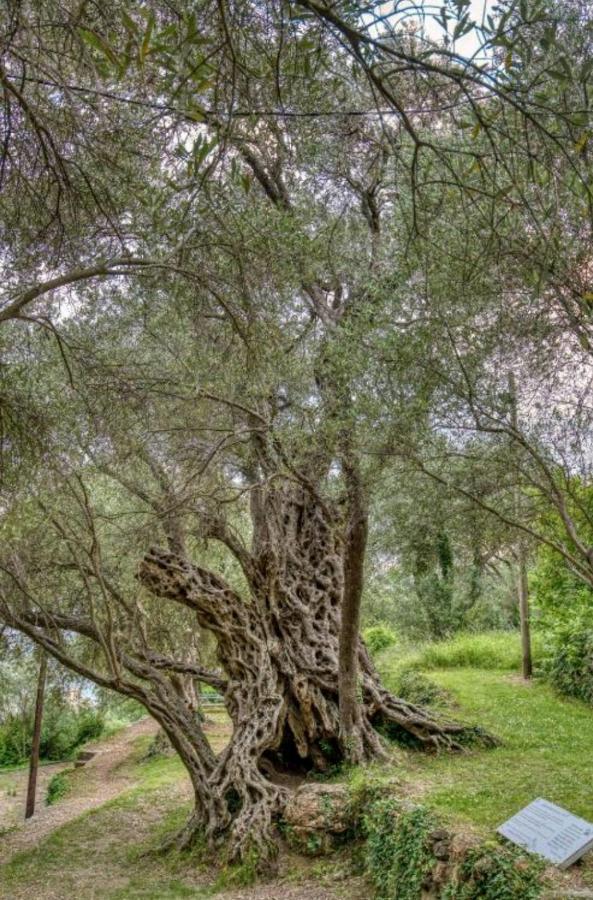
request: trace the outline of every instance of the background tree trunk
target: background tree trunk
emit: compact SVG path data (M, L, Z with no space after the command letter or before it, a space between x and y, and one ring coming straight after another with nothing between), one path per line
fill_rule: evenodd
M525 544L525 536L521 533L519 538L518 583L517 587L522 651L522 673L524 678L531 679L533 670L530 627L529 596L527 573L527 554ZM518 409L516 380L513 372L510 372L508 380L511 403L511 426L514 432L518 432ZM521 487L518 482L514 492L515 513L517 521L521 521L522 508ZM517 464L517 480L519 477L520 470Z
M360 614L364 581L364 564L368 533L368 514L365 494L358 468L350 459L345 459L343 465L347 486L349 514L345 538L344 559L344 586L341 607L341 619L339 641L339 696L340 742L345 759L353 763L361 762L365 756L361 730L361 706L359 696L358 646L360 627Z
M525 549L522 545L519 552L518 594L522 655L522 674L525 679L530 679L533 673L533 669L530 628L529 595L526 555Z
M25 819L32 817L35 810L37 778L39 765L41 733L43 714L45 688L47 672L47 654L42 650L40 656L40 662L34 719L31 753L25 812Z

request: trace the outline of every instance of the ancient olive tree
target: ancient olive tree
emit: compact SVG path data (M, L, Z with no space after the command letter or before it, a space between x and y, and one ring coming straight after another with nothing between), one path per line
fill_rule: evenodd
M38 374L31 392L52 410L50 441L31 478L14 481L4 499L0 597L2 618L81 675L137 699L161 724L188 769L196 808L180 840L187 842L203 829L211 843L226 841L232 856L271 853L273 824L287 799L277 771L323 769L334 761L371 759L384 753L380 731L432 749L461 746L467 731L391 696L382 686L357 632L374 481L392 447L430 424L438 378L431 340L409 341L410 329L426 318L426 255L410 253L419 232L439 217L446 196L464 222L465 201L482 195L507 211L509 201L481 183L481 171L465 173L466 149L451 141L456 119L427 113L435 91L447 109L450 79L420 80L407 69L397 81L398 104L420 112L377 118L373 91L355 59L326 42L309 22L292 22L288 47L279 8L236 4L229 34L225 3L200 33L193 12L180 2L177 16L169 3L146 20L141 3L127 18L86 22L84 40L96 69L79 72L81 93L93 97L92 122L105 121L115 102L154 115L155 154L146 146L148 176L143 184L134 165L114 201L122 226L108 232L108 247L121 242L125 251L102 277L133 265L136 280L71 291L56 352L20 321L8 325L29 330L12 352ZM216 757L195 714L192 686L198 680L221 691L233 727L229 745ZM193 639L196 628L215 636L217 667L202 665ZM4 308L20 314L47 294L12 293ZM337 95L346 112L320 106L328 95ZM79 244L94 246L90 228ZM127 128L127 153L137 132Z
M361 123L326 134L264 132L245 158L239 141L219 179L183 219L188 233L181 270L92 297L93 316L80 296L80 314L62 324L73 388L55 391L54 443L43 470L10 497L12 530L2 555L2 617L79 673L139 700L161 724L190 772L197 807L181 838L184 842L203 829L211 842L226 839L232 854L241 856L254 847L264 856L270 852L273 825L287 799L274 771L321 769L344 758L371 759L385 752L380 731L431 749L460 746L469 732L396 698L383 688L356 630L374 466L365 465L361 440L373 446L372 434L381 435L381 398L366 380L365 333L393 321L389 294L372 292L379 271L400 247L395 206L389 199L398 171L389 167L381 131ZM217 758L211 751L188 694L188 676L221 690L233 727L230 743ZM218 668L203 667L187 640L193 626L215 636ZM344 732L340 633L347 611L351 728ZM50 351L39 337L34 345L41 371L57 371ZM247 192L234 170L242 158L257 181ZM207 561L214 545L224 547L226 575ZM319 169L323 203L300 173ZM409 405L415 389L402 370L402 410ZM379 198L384 189L385 218L393 227L382 229ZM273 165L266 157L273 146L283 156Z

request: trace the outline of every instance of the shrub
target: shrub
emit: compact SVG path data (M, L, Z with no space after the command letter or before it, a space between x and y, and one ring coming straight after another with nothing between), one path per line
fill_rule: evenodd
M409 811L402 811L395 798L389 797L371 802L363 819L363 829L366 839L364 852L365 866L376 889L377 900L420 900L423 883L435 862L429 847L428 836L435 826L432 816L424 807L417 807Z
M83 707L79 709L66 708L49 710L44 719L41 740L41 757L50 760L59 760L71 758L82 743L102 735L104 728L104 718L99 711L91 707Z
M433 681L415 669L403 669L397 674L393 690L397 696L409 702L419 706L442 705L449 699L448 693Z
M397 636L390 626L383 624L379 624L366 628L363 632L363 637L367 647L372 656L374 656L383 650L397 643Z
M535 567L531 570L529 580L532 593L532 606L537 613L545 628L555 629L559 623L568 623L582 617L591 617L593 610L593 588L585 583L568 565L564 559L554 549L540 544L535 559ZM547 529L552 525L551 535L558 538L561 533L554 533L554 526L560 523L547 522ZM593 532L589 537L589 542L593 541ZM593 500L593 491L589 489L590 496Z
M97 691L98 701L98 709L105 722L104 733L111 734L117 731L133 722L137 721L147 714L144 707L133 699L119 695L113 696L113 692L101 689Z
M578 698L593 705L593 622L581 618L557 629L550 635L547 656L544 665L546 676L554 687L564 694Z
M460 634L448 641L426 646L422 653L423 663L428 668L449 668L468 667L490 669L511 669L520 668L521 663L519 634L503 631L502 633Z
M503 846L494 842L488 842L468 852L460 868L458 879L458 883L447 886L441 896L441 900L536 900L541 896L543 888L540 878L544 868L543 862L536 857L529 857L517 848L510 846Z
M77 742L82 743L99 738L103 734L104 728L104 719L101 713L93 709L82 710L78 718L78 727Z
M27 759L30 749L31 740L30 729L27 719L15 716L11 716L4 721L0 728L0 767L18 765Z
M437 861L433 853L434 839L441 830L439 821L429 809L419 806L405 810L393 796L371 801L363 818L363 830L366 840L363 850L364 865L376 890L376 900L420 900L429 886L435 887L433 870ZM451 867L448 877L453 879L438 891L439 900L536 900L543 894L542 875L545 866L540 858L528 856L518 848L493 842L487 842L468 851L460 865Z
M47 805L52 805L67 795L70 789L70 785L65 772L61 772L54 775L50 780L48 784L47 792L45 801Z
M68 759L72 757L83 742L102 736L104 730L104 719L101 713L93 707L86 706L79 709L49 704L45 712L42 729L40 748L41 758L54 761ZM12 766L21 764L27 760L31 751L32 724L28 716L15 716L8 717L0 726L0 766Z
M502 631L503 632L461 633L448 640L424 645L420 649L401 660L400 666L407 669L468 668L512 670L521 670L521 651L520 638L518 632ZM541 654L542 642L541 634L536 633L533 637L534 653L536 657Z

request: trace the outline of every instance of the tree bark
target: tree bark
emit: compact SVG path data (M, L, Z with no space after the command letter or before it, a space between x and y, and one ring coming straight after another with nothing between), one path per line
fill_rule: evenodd
M25 812L25 819L32 817L35 810L37 780L39 763L41 734L47 666L47 656L45 651L41 651L34 720L31 754Z
M364 581L364 564L368 532L368 515L365 495L358 468L347 458L343 464L348 493L349 519L346 530L344 554L344 586L341 607L339 645L339 705L340 743L345 759L352 763L362 762L365 756L361 731L361 706L358 695L358 649L362 596Z
M252 545L250 550L219 522L203 522L206 531L224 543L239 560L248 588L241 596L219 576L197 565L173 547L150 549L139 566L138 578L153 595L187 606L195 614L195 626L214 634L221 671L208 670L180 651L173 658L148 646L146 631L134 632L127 617L105 629L92 617L44 611L41 603L29 604L36 591L24 581L22 571L10 572L16 591L21 593L23 605L13 609L0 591L0 611L5 622L22 631L61 663L98 684L131 697L143 704L167 735L188 771L194 793L195 808L181 833L168 843L187 847L200 833L212 848L224 848L230 859L246 859L255 853L263 865L275 857L275 821L282 815L287 799L286 774L322 771L351 758L341 722L344 697L340 655L345 599L352 590L346 641L354 647L356 680L351 712L358 742L356 759L370 760L384 755L386 746L380 732L426 749L459 748L475 730L437 719L428 712L391 695L382 686L357 630L366 530L364 495L349 504L345 523L343 504L325 500L296 469L290 476L263 477L250 491L252 510ZM213 753L186 688L190 676L220 689L233 727L231 741L218 757ZM88 665L59 633L74 633L104 650L103 663ZM109 587L119 601L119 591Z
M533 670L530 628L529 597L527 571L527 557L524 534L520 534L519 539L519 561L518 598L522 655L522 673L524 678L531 679ZM518 409L516 380L513 372L511 371L508 379L511 402L511 425L514 432L518 432ZM520 522L522 509L521 486L516 484L514 500L516 517ZM519 469L517 465L517 475L519 475Z
M531 679L533 672L530 627L529 598L526 553L522 546L519 553L519 568L518 591L522 656L522 674L525 679Z

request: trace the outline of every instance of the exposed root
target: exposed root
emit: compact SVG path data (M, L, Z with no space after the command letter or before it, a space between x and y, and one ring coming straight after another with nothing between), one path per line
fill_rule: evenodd
M478 735L475 728L434 716L425 709L395 697L372 682L368 692L373 696L369 706L374 710L372 717L372 724L389 738L397 740L428 751L437 752L444 750L453 751L463 751L471 743L475 745L478 741ZM480 731L481 742L486 746L494 746L496 741L484 731Z

